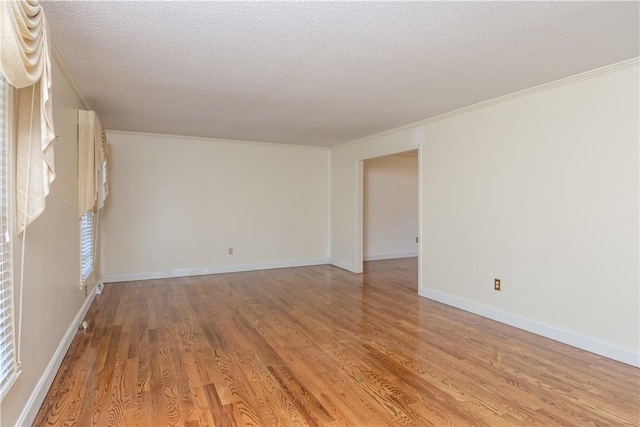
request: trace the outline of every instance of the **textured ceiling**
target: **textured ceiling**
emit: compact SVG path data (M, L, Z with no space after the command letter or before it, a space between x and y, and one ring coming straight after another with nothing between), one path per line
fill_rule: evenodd
M197 2L43 2L55 45L84 95L108 129L284 143L330 146L414 122L482 101L639 55L639 2Z

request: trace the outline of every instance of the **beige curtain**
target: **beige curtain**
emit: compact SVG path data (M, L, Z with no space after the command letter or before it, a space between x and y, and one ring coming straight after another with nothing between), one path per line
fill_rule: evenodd
M106 165L107 160L106 143L106 136L98 117L94 111L79 110L78 115L78 214L79 218L88 211L93 210L97 203L97 209L101 208L108 193Z
M108 149L106 137L106 133L102 127L101 132L101 141L100 145L101 149L98 153L100 157L98 159L99 175L99 182L97 206L98 210L102 208L107 197L109 193L108 178Z
M45 200L55 176L53 143L55 139L52 114L51 87L50 41L47 22L39 2L35 0L24 0L12 1L0 0L0 67L8 82L18 90L18 107L16 183L17 224L18 232L22 232L45 209Z

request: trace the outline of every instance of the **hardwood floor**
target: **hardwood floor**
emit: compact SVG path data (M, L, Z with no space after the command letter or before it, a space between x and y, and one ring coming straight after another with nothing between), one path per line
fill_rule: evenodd
M321 266L110 284L93 304L88 315L90 330L78 332L34 424L38 425L114 426L119 425L159 426L324 425L334 426L431 425L638 425L640 408L639 369L628 366L416 296L417 264L415 259L366 262L364 275L355 275L331 266Z

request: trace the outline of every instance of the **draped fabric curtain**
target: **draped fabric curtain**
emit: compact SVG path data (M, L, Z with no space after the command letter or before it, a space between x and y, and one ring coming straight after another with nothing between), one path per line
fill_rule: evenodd
M98 179L99 179L97 207L98 210L102 208L109 192L108 179L108 149L105 130L101 127L101 138L100 145L101 149L99 152L98 164L99 170Z
M1 0L0 5L0 67L7 81L18 90L18 111L16 149L16 204L18 233L22 232L30 223L42 213L51 184L55 178L53 143L55 139L53 123L51 95L51 84L50 35L44 12L37 0L25 0L9 1Z
M86 212L93 210L97 202L97 209L101 208L108 193L106 165L107 158L106 145L106 136L98 117L94 111L78 110L78 218L82 217Z

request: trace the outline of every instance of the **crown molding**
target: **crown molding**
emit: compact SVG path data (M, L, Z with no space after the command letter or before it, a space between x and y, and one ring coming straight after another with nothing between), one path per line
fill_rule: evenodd
M106 129L107 134L114 134L131 135L167 139L180 139L194 141L202 141L219 143L248 144L274 148L277 147L292 149L300 149L322 151L330 151L330 147L311 145L298 144L276 143L260 141L241 140L213 138L206 137L158 133L133 131Z
M91 107L89 103L79 87L73 76L69 70L63 58L54 43L51 43L51 47L52 55L71 87L74 92L79 99L84 109L91 110Z
M431 123L447 118L500 103L509 101L536 93L542 92L581 81L616 72L629 68L640 65L640 57L636 57L630 59L605 66L574 75L501 96L477 103L435 116L375 134L340 144L331 147L332 150L343 148L363 142L414 128Z

